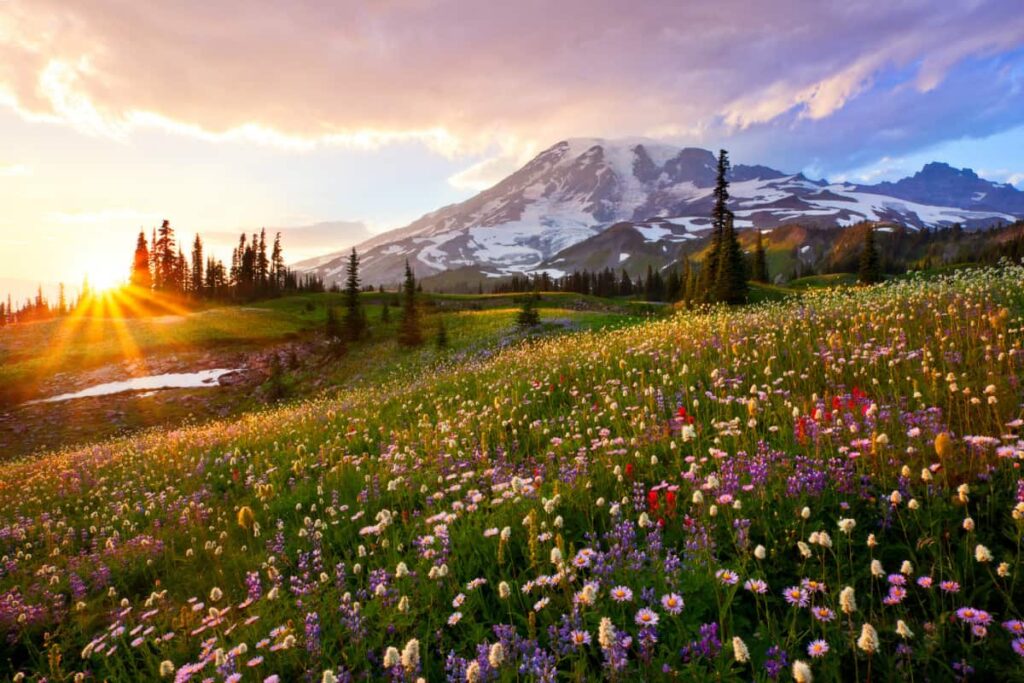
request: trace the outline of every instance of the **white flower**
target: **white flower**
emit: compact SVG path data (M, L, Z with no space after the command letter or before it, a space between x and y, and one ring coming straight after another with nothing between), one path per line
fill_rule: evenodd
M840 592L839 603L842 611L846 614L851 614L857 610L857 606L855 596L855 589L851 586L847 586Z
M993 558L992 554L986 546L978 544L975 549L975 558L977 562L984 563L991 562Z
M850 535L857 524L855 519L849 518L843 518L838 521L838 526L841 532L847 535Z
M383 660L383 664L384 668L389 669L398 666L401 660L401 656L397 648L393 646L389 646L386 650Z
M885 572L880 561L876 559L873 559L870 566L872 575L877 578L885 575Z
M914 637L914 635L907 625L904 620L897 620L896 629L897 634L901 636L904 639L910 639Z
M412 671L418 666L420 659L420 642L414 638L408 641L403 650L401 656L401 664L406 671Z
M754 552L754 556L759 560L764 560L766 556L766 550L764 546L759 544L755 547Z
M338 679L332 670L324 670L321 677L321 683L337 683Z
M873 653L877 651L879 647L879 641L877 632L874 627L869 624L865 623L862 627L860 635L857 641L857 647L862 650L868 653Z
M598 632L598 642L603 650L610 650L615 641L615 629L610 618L606 617L602 617Z
M488 660L489 663L492 668L499 669L504 660L504 652L502 644L500 642L496 642L491 647L489 651Z
M812 683L813 677L810 667L804 660L797 660L793 663L792 670L792 674L793 678L796 683Z
M975 529L975 524L972 518L968 516L964 520L962 525L964 530L971 532Z
M735 636L732 640L735 662L744 663L748 662L750 657L748 648L744 641L739 636Z
M803 507L800 513L800 516L805 520L809 519L811 512L810 508L805 506L806 507Z

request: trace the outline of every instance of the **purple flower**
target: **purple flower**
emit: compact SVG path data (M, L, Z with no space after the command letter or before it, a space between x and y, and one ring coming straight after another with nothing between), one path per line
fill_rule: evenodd
M809 598L807 592L802 588L798 586L791 586L783 590L783 595L786 601L791 605L799 607L806 607L809 602Z
M807 648L808 655L815 659L823 656L830 650L829 644L824 639L817 639L810 643Z
M650 609L645 607L640 609L635 616L635 622L641 626L657 626L659 619L657 613Z
M585 647L591 643L591 636L589 632L581 630L573 630L570 634L570 641L578 648Z
M633 597L633 593L631 589L625 586L620 585L611 589L610 594L613 600L617 602L625 602L632 601Z
M671 614L676 615L683 611L684 603L681 597L674 593L669 593L661 598L661 603L664 609Z

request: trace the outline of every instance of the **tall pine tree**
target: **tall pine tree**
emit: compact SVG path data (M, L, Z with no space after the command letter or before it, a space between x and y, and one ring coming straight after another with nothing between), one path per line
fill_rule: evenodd
M399 343L406 347L418 346L423 343L423 339L416 299L416 283L414 275L406 259L405 270L405 277L403 285L403 310L398 339Z
M191 258L192 258L190 291L194 297L202 297L204 293L204 275L203 246L200 235L196 234L193 244Z
M138 235L130 278L130 284L135 287L148 291L152 286L152 278L150 268L150 256L148 247L144 232L140 230Z
M176 289L176 280L177 260L174 231L168 220L164 220L157 234L157 240L154 246L156 265L154 275L156 288L163 291L170 291Z
M713 193L714 201L712 212L712 226L710 246L705 256L698 280L698 289L697 298L704 301L715 301L714 290L718 280L718 268L727 219L732 214L727 206L729 197L728 190L728 176L730 168L727 151L723 149L719 153L716 175L716 185Z
M741 304L746 302L748 293L746 262L734 228L733 218L730 211L726 218L726 222L719 250L713 290L713 301L731 304Z
M875 239L874 227L869 226L865 234L864 242L860 258L858 275L858 279L861 284L872 284L880 282L882 277L880 258Z
M367 327L367 320L360 299L359 257L353 246L348 262L346 283L344 291L345 297L345 304L344 327L347 339L351 341L357 341L365 335Z

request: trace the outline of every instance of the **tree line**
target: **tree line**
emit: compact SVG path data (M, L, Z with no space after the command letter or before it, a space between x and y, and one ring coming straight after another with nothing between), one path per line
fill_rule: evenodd
M188 257L177 242L174 230L169 221L164 220L159 229L154 229L148 243L144 231L138 233L129 282L135 288L198 299L249 301L273 297L292 292L318 292L324 290L322 279L312 274L299 275L285 266L280 232L276 233L272 245L268 245L265 228L251 235L241 233L237 246L233 248L229 268L223 261L212 256L204 256L204 244L200 234L195 234Z
M185 253L169 221L164 220L159 228L154 228L148 241L144 231L138 233L128 279L133 295L152 293L198 300L247 302L298 292L322 292L325 288L322 279L314 274L299 274L286 267L280 231L269 244L265 228L251 235L241 233L237 246L233 248L230 265L206 253L202 236L196 233L189 254ZM6 301L0 303L0 325L48 319L63 316L90 302L93 293L86 278L74 300L68 299L64 283L59 283L57 301L50 301L39 287L35 296L16 306L8 293Z

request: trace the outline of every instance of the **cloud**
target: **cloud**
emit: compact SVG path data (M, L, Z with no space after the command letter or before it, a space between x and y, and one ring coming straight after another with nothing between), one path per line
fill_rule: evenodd
M943 125L975 126L984 134L1022 121L999 103L1021 83L1018 67L1005 63L1005 54L1024 48L1024 17L1016 0L970 0L936 3L923 0L781 0L771 3L725 0L710 5L669 0L625 4L611 0L523 0L513 3L413 0L272 2L268 0L182 0L174 3L124 2L117 0L8 0L0 17L0 100L30 119L65 124L90 135L128 141L137 129L157 129L218 143L257 144L298 151L324 146L367 148L415 140L448 157L475 156L477 163L449 179L457 188L478 189L496 180L531 151L568 136L667 135L685 143L715 145L728 141L804 166L837 153L853 156L851 129L868 137L867 153L878 155L876 144L925 145L943 136ZM976 81L951 94L949 80L971 63ZM912 122L886 103L898 101L921 117ZM942 103L936 113L914 106L921 100ZM982 82L1003 78L1001 91ZM780 149L795 140L799 155Z

